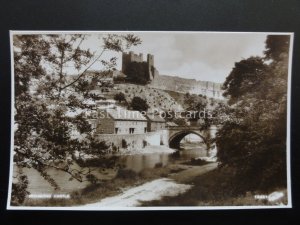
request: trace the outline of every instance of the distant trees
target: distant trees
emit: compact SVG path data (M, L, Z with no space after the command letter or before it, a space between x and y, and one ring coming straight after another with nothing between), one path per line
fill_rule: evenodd
M139 111L147 111L149 107L149 105L148 105L146 100L139 97L134 97L132 100L130 105L131 109Z
M89 93L90 81L86 76L86 71L96 63L101 63L104 71L112 70L116 64L116 59L100 60L105 51L113 51L120 52L141 43L140 39L133 35L122 35L108 34L99 39L99 51L93 52L83 47L89 35L77 34L50 34L48 35L14 35L14 63L15 85L15 103L14 107L15 123L14 146L14 162L19 167L27 167L36 169L53 187L59 188L54 179L47 174L47 168L52 167L67 173L79 181L84 181L87 174L80 170L73 168L70 158L75 152L84 153L103 145L96 140L91 134L91 126L84 117L85 113L92 109L85 103L95 97ZM25 179L21 178L24 185L13 185L13 193L21 193L16 188L26 186ZM76 74L70 76L67 72L71 67ZM95 151L100 158L103 151ZM17 197L13 199L23 199Z
M286 187L286 154L287 88L288 64L288 56L289 36L279 35L268 35L266 42L265 58L255 57L244 59L237 63L227 78L223 87L225 91L224 95L229 97L230 106L222 109L230 116L223 123L222 128L218 131L216 141L218 148L218 157L223 167L229 167L233 169L232 176L232 188L238 193L244 193L245 191L264 190L274 190L274 188L282 188ZM268 64L265 60L270 60Z
M184 108L188 111L200 111L205 109L207 105L208 101L202 96L201 96L194 94L186 93L184 97Z
M200 112L205 112L208 104L208 100L202 96L194 94L191 94L187 92L184 97L184 107L186 111L194 112L198 112L195 114L196 116L189 119L191 121L196 121L200 119L200 116L198 115L203 114ZM205 116L201 119L205 119L203 118L208 116L207 115L203 115Z

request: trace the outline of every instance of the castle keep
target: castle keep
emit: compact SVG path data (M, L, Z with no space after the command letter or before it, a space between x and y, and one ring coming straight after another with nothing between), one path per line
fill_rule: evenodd
M126 70L129 64L134 62L141 63L147 63L147 67L149 75L149 79L151 82L154 78L155 77L159 75L159 73L157 69L155 68L154 63L154 56L150 54L147 54L147 61L144 61L143 59L143 55L142 53L138 54L133 53L135 52L130 51L129 53L123 53L122 56L122 71L125 75L126 74Z
M215 98L222 99L222 94L223 92L221 88L223 84L213 82L182 78L182 77L164 75L160 75L158 71L154 65L154 56L150 54L147 54L147 61L144 61L142 53L137 54L132 51L128 53L123 53L122 58L122 73L127 75L131 75L126 73L126 72L131 63L142 63L146 64L146 66L149 76L147 78L149 82L148 85L151 87L163 90L167 90L174 91L182 93L201 94L210 97Z

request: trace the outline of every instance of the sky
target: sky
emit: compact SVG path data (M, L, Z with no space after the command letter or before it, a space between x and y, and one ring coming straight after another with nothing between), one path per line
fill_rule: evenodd
M130 49L136 53L143 53L145 61L147 53L153 54L155 66L161 74L206 81L220 82L224 82L227 77L234 66L234 63L252 56L262 56L263 54L267 34L263 33L218 33L184 32L134 32L142 39L142 44ZM100 43L98 34L93 34L87 39L86 47L96 50ZM121 53L115 54L107 53L103 58L108 58L116 55L118 64L117 69L121 70ZM94 69L99 68L100 63L92 67Z

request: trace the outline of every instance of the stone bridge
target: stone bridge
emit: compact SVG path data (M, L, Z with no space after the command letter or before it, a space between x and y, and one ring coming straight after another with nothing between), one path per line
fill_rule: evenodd
M169 147L178 149L180 146L180 142L185 136L190 134L194 134L200 137L205 142L210 138L214 138L217 130L217 127L215 126L211 126L209 129L205 130L200 130L199 126L173 126L175 127L170 127L168 128L169 132Z

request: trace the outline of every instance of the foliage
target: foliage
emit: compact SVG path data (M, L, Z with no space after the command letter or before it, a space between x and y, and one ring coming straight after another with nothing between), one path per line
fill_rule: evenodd
M287 53L289 48L289 44L290 40L288 39L291 38L287 35L269 35L269 37L266 41L266 49L264 53L265 53L265 58L268 59L279 61L281 60L281 54L283 54Z
M230 96L230 103L237 101L239 97L250 91L254 92L259 90L254 90L259 87L259 85L264 78L267 68L268 68L263 59L258 57L251 57L234 64L235 66L227 78L223 85L223 89L225 89L224 96Z
M206 99L202 96L194 94L191 94L187 92L184 97L184 108L188 111L200 111L205 109L207 105L207 99Z
M134 97L131 102L130 106L133 110L142 111L147 111L149 107L149 105L148 105L146 100L139 97Z
M133 35L119 35L109 34L99 37L99 50L92 52L83 46L90 36L82 34L53 34L49 35L14 35L14 63L15 85L15 110L14 161L18 167L36 168L44 178L55 188L59 188L54 179L47 174L47 168L52 167L66 172L79 181L83 181L86 174L79 170L72 168L72 157L75 153L86 154L95 154L101 158L108 148L105 144L98 141L91 135L91 127L84 115L94 110L86 102L95 100L95 96L89 93L91 81L87 75L90 68L97 63L105 71L111 71L116 65L116 59L100 60L103 54L108 51L120 52L141 43L140 39ZM95 73L92 79L97 78L101 79L102 73ZM69 75L71 67L73 75Z
M224 84L225 96L230 96L231 107L222 107L228 114L228 120L224 120L222 127L217 134L216 142L218 147L218 157L221 162L223 167L230 166L234 169L232 184L237 185L236 190L240 192L256 190L266 190L278 187L286 187L286 129L287 85L288 63L288 48L281 45L282 39L287 40L287 38L280 38L272 35L267 38L266 45L265 58L252 57L241 61L235 64L235 66ZM270 59L271 56L272 62L268 64L264 61Z
M18 182L12 184L11 201L11 205L21 205L24 201L26 197L29 193L27 190L28 184L28 180L27 176L21 173L22 174L18 175Z
M119 101L117 102L122 102L126 100L124 93L120 92L118 93L114 96L114 100Z

